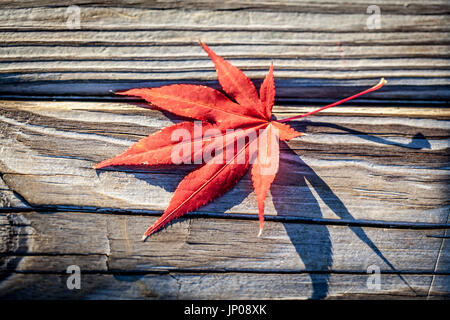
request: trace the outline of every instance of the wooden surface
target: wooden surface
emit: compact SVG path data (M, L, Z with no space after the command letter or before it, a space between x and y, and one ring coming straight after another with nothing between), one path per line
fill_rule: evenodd
M99 2L59 2L57 7L44 0L21 2L0 1L0 232L0 298L7 299L207 299L408 298L430 299L450 298L449 197L450 97L449 96L449 1L376 1L381 10L381 29L369 30L366 26L368 1L193 1L177 2L161 1ZM335 101L376 83L384 75L389 84L379 91L341 107L328 110L306 120L292 122L293 127L308 134L282 145L280 170L266 202L266 226L262 237L258 238L257 205L248 173L232 190L214 202L178 220L143 243L140 235L164 211L177 184L194 166L92 169L93 164L123 151L136 140L181 119L148 107L139 100L113 96L111 90L176 83L193 83L218 87L212 63L198 45L199 38L239 67L259 85L273 60L277 90L275 117L280 118L307 112L326 102ZM82 273L80 290L68 290L66 268L78 264ZM78 4L81 10L80 29L67 29L67 6ZM368 286L368 268L376 266L381 272L379 289Z

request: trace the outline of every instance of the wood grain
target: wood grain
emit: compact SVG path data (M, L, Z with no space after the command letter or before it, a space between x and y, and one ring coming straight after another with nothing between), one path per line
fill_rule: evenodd
M92 164L124 149L134 141L179 119L170 118L158 111L131 104L83 102L43 102L3 101L0 110L2 149L0 162L2 169L3 191L18 198L28 210L39 209L36 213L11 213L4 216L3 238L9 243L3 250L3 267L8 280L4 280L5 297L26 296L32 298L39 291L23 294L22 285L38 288L48 282L41 275L53 275L50 296L87 298L97 290L117 290L119 283L109 289L111 277L139 273L137 288L153 287L161 278L160 271L181 278L177 282L188 286L189 272L204 273L200 278L247 283L248 289L237 297L243 299L261 289L258 278L270 275L282 276L288 287L302 282L299 291L283 291L283 297L358 297L360 292L366 297L446 297L449 265L446 234L448 226L447 175L449 127L447 110L434 109L433 117L422 109L382 108L375 114L372 109L351 107L334 110L306 121L295 122L293 126L310 134L283 146L281 169L266 210L269 219L263 238L256 238L257 222L255 201L248 176L223 197L165 229L142 244L139 236L164 208L175 186L193 166L186 166L94 172ZM78 265L89 274L100 273L98 278L88 275L89 290L75 294L63 291L65 269L72 264ZM371 293L366 289L367 267L375 264L388 279L384 292ZM148 297L132 285L122 297L173 298L190 296L175 289L156 288ZM197 298L222 298L206 290L210 285L205 281L205 288L199 287ZM292 106L275 115L281 117L309 109ZM262 298L278 298L275 287L267 288ZM3 204L3 210L20 210L20 206L10 201ZM234 286L222 291L224 296L236 296ZM410 283L403 275L421 274ZM56 212L83 208L84 213ZM345 286L346 281L359 282L351 289ZM326 290L318 290L319 283L325 283ZM431 118L420 118L427 113Z
M111 275L107 274L93 275L82 275L81 290L68 290L66 284L69 275L53 274L15 274L3 282L0 288L0 296L4 299L177 299L204 299L213 300L246 299L250 300L259 299L308 299L314 291L308 274L288 275L220 273L174 273L165 274L129 275ZM368 292L366 286L368 275L338 274L332 274L327 279L330 289L327 299L446 299L449 276L438 276L431 291L429 287L431 276L425 275L405 275L408 286L395 275L382 275L382 284L381 289Z
M4 271L10 271L0 287L0 295L8 297L15 291L21 292L23 287L40 287L44 282L49 284L51 294L71 295L70 291L64 292L64 272L69 265L77 265L87 274L88 290L118 290L114 282L129 278L130 282L140 281L143 276L153 286L160 280L169 289L158 289L155 297L187 297L187 293L180 292L165 277L176 279L183 286L191 286L190 281L201 281L200 287L190 291L191 297L204 298L221 298L235 296L237 288L232 285L223 285L227 281L247 283L247 289L236 297L244 299L253 293L262 298L280 297L270 278L283 276L281 282L287 281L283 297L306 298L311 292L311 285L318 285L314 281L327 282L326 291L330 298L347 297L349 290L353 295L359 292L370 295L367 285L367 268L374 265L381 269L383 282L380 291L371 294L409 296L446 295L445 284L449 280L439 270L448 270L448 251L440 251L442 230L421 231L417 230L390 230L379 228L350 228L342 226L308 225L299 224L268 222L265 235L260 239L248 230L257 225L256 221L217 219L186 219L157 234L146 243L137 240L145 225L154 221L153 217L117 214L31 212L2 215L3 224L1 235L13 234L10 247L2 248L2 260ZM218 280L219 292L204 290ZM32 289L25 296L31 298L40 296ZM132 298L135 293L127 292L122 297ZM42 278L51 274L51 282ZM296 292L295 285L301 285ZM8 289L14 285L14 290Z
M266 214L318 218L393 221L442 224L446 222L448 211L447 191L448 173L444 168L448 166L449 121L444 119L416 119L404 117L357 117L324 115L293 123L294 127L309 134L282 146L281 167L266 209ZM159 212L165 208L177 184L194 166L169 167L98 171L92 169L93 164L123 151L136 140L171 123L161 112L126 104L109 103L11 102L1 103L0 116L2 150L0 161L3 182L32 207L46 206L95 209L103 208L141 212ZM256 213L256 204L249 177L247 175L234 189L218 200L204 207L199 212L251 214Z
M350 94L359 87L372 85L377 78L386 77L390 84L383 93L375 92L364 99L372 102L399 101L414 103L431 101L435 104L445 105L449 98L448 37L449 23L445 13L449 5L442 1L425 6L417 1L406 6L399 2L379 3L382 13L382 29L368 29L366 8L372 3L361 1L347 2L337 5L329 2L303 3L285 1L255 3L227 1L222 4L185 2L182 11L176 3L135 3L131 6L81 5L80 29L70 30L67 26L67 6L54 7L36 6L30 1L30 9L14 8L10 2L4 2L5 10L0 10L0 38L4 44L0 50L0 95L9 98L26 97L30 98L83 97L113 99L109 91L142 86L152 86L180 82L215 84L214 67L198 44L198 38L209 44L219 53L241 68L254 79L260 81L273 60L277 82L277 97L279 101L304 102L321 102L335 99L337 94Z
M187 0L182 2L176 1L140 0L134 0L108 1L102 0L95 3L99 7L127 7L169 9L200 9L220 11L228 10L232 11L241 10L270 11L291 12L295 10L312 13L348 13L348 10L366 10L368 2L366 0L336 1L333 2L324 0L308 1L299 2L295 0L277 0L263 1L257 0L250 3L246 0L226 0L218 2L214 1L209 1ZM393 0L380 0L376 2L389 13L397 13L404 14L408 13L423 14L446 14L449 10L448 2L444 0L435 0L429 1L425 4L419 0L412 0L405 4L403 1ZM41 7L49 6L55 4L47 0L24 0L28 8ZM75 4L82 6L91 4L91 0L81 0L71 1L63 0L58 3L62 6L67 6ZM25 5L9 0L1 0L0 3L4 8L23 8Z
M450 85L448 0L375 1L381 11L380 29L369 29L367 7L375 3L366 0L270 1L64 1L29 0L20 2L0 0L0 227L0 298L7 299L361 299L450 299L449 207ZM243 70L259 86L270 64L274 62L277 93L274 116L279 119L311 111L318 105L335 101L373 85L384 76L389 85L349 104L291 124L296 129L308 134L282 145L280 170L266 202L266 228L259 239L256 200L248 174L225 196L169 225L143 243L140 234L161 214L180 180L196 166L122 167L93 171L93 164L120 153L137 140L181 119L154 109L136 99L114 96L114 90L179 83L199 84L219 88L213 65L198 44L199 38ZM77 264L82 271L81 290L68 290L66 268ZM72 5L80 6L80 29L69 28L67 8ZM380 268L380 289L368 287L371 267Z
M376 265L384 272L423 273L443 273L434 270L437 263L437 270L446 270L449 252L440 250L444 233L443 229L421 230L395 229L322 225L269 221L263 237L256 237L258 222L236 218L221 219L209 217L185 219L173 224L145 242L140 241L140 236L149 224L155 221L156 217L141 215L71 212L42 212L2 214L4 224L3 235L13 232L15 243L27 243L23 247L12 250L8 247L2 250L8 257L23 256L21 262L10 271L31 272L64 272L69 259L74 262L79 261L89 267L89 272L113 272L202 271L219 272L224 271L241 272L245 271L281 273L318 272L363 272L371 265ZM45 264L36 257L41 255L51 260L51 264ZM95 259L98 264L87 264Z

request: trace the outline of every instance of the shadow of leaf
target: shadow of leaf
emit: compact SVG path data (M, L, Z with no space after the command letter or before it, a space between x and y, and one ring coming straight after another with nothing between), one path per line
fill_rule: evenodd
M271 189L272 200L278 216L302 216L312 218L321 218L322 214L317 200L307 185L306 180L310 180L314 179L316 175L314 171L300 159L300 157L288 148L281 153L280 167ZM297 253L305 266L305 270L308 271L311 278L313 292L310 299L321 299L327 297L329 275L328 270L331 269L333 261L332 246L330 238L330 234L326 225L316 225L312 228L309 224L283 223L286 231ZM284 190L276 187L281 184L295 187L296 196L301 199L302 206L293 206L289 204L289 199L290 195L286 195ZM314 239L315 245L310 245L307 239Z
M323 218L320 207L308 184L312 187L320 198L337 216L348 221L355 220L345 205L326 183L323 179L283 142L279 145L283 151L279 170L271 190L274 206L279 216L304 216L318 219ZM309 228L309 224L284 223L288 235L296 251L310 275L313 289L311 299L322 299L328 296L330 271L332 269L333 259L332 245L328 228L325 224L318 224L313 228ZM420 133L416 134L408 144L399 143L334 124L304 120L296 123L292 126L299 131L306 131L307 126L320 126L338 129L372 142L412 149L430 148L430 142ZM135 177L152 185L157 185L171 192L175 190L178 181L169 184L160 182L152 176L156 173L169 171L175 166L158 166L149 168L148 166L131 167L116 167L132 173ZM251 191L251 187L240 181L241 188L238 192L231 190L221 197L226 197L226 201L222 201L219 211L224 212L243 201ZM361 227L351 226L350 229L390 268L396 273L397 269L390 263ZM302 207L291 206L282 189L276 188L276 184L290 185L296 188L297 196L302 199ZM182 171L176 165L178 173L183 171L190 172L195 166L183 166ZM309 245L307 239L314 239L314 245ZM203 208L213 208L215 204L210 204ZM407 283L405 279L399 274L400 278L414 291Z
M283 150L280 158L280 168L271 190L273 203L279 216L303 216L315 219L323 218L319 205L307 183L312 187L323 202L341 219L349 221L356 221L345 205L320 176L310 167L285 143L281 142L279 147ZM311 299L321 299L327 296L329 287L328 283L329 275L327 271L331 269L333 261L332 246L328 229L326 225L319 225L314 228L308 228L309 225L285 223L285 228L299 256L303 262L306 270L310 272L313 289ZM378 143L414 149L430 148L430 142L420 133L416 134L410 143L404 144L390 141L386 139L372 136L359 131L332 124L306 121L301 121L301 125L297 125L295 129L305 132L308 125L329 127L339 129L359 136L364 139ZM361 227L351 226L350 228L360 240L364 242L392 271L397 272L395 268L377 247ZM294 207L289 204L283 191L276 187L277 184L296 186L297 196L302 199L303 206L299 207ZM321 245L310 246L300 240L315 236L315 242ZM414 292L400 273L399 278ZM301 233L301 238L297 235Z

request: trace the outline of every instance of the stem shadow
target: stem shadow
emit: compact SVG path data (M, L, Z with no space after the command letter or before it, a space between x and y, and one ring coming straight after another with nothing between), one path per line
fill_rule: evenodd
M425 136L420 132L414 135L409 143L406 144L393 141L383 138L375 136L356 130L344 127L339 125L326 122L314 122L307 120L298 121L295 125L290 125L296 130L301 132L305 132L307 127L326 127L335 129L340 130L359 137L359 138L376 143L405 148L418 150L423 149L431 149L431 145Z

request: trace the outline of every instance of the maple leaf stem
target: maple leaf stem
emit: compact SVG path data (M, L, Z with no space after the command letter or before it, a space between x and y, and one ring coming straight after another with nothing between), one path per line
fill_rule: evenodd
M313 111L309 112L305 114L295 116L279 120L275 120L278 122L287 122L296 119L306 117L319 112L328 108L330 108L344 103L348 101L356 98L367 93L377 90L384 86L387 82L383 77L379 82L379 83L372 87L356 94L328 105L325 106Z

